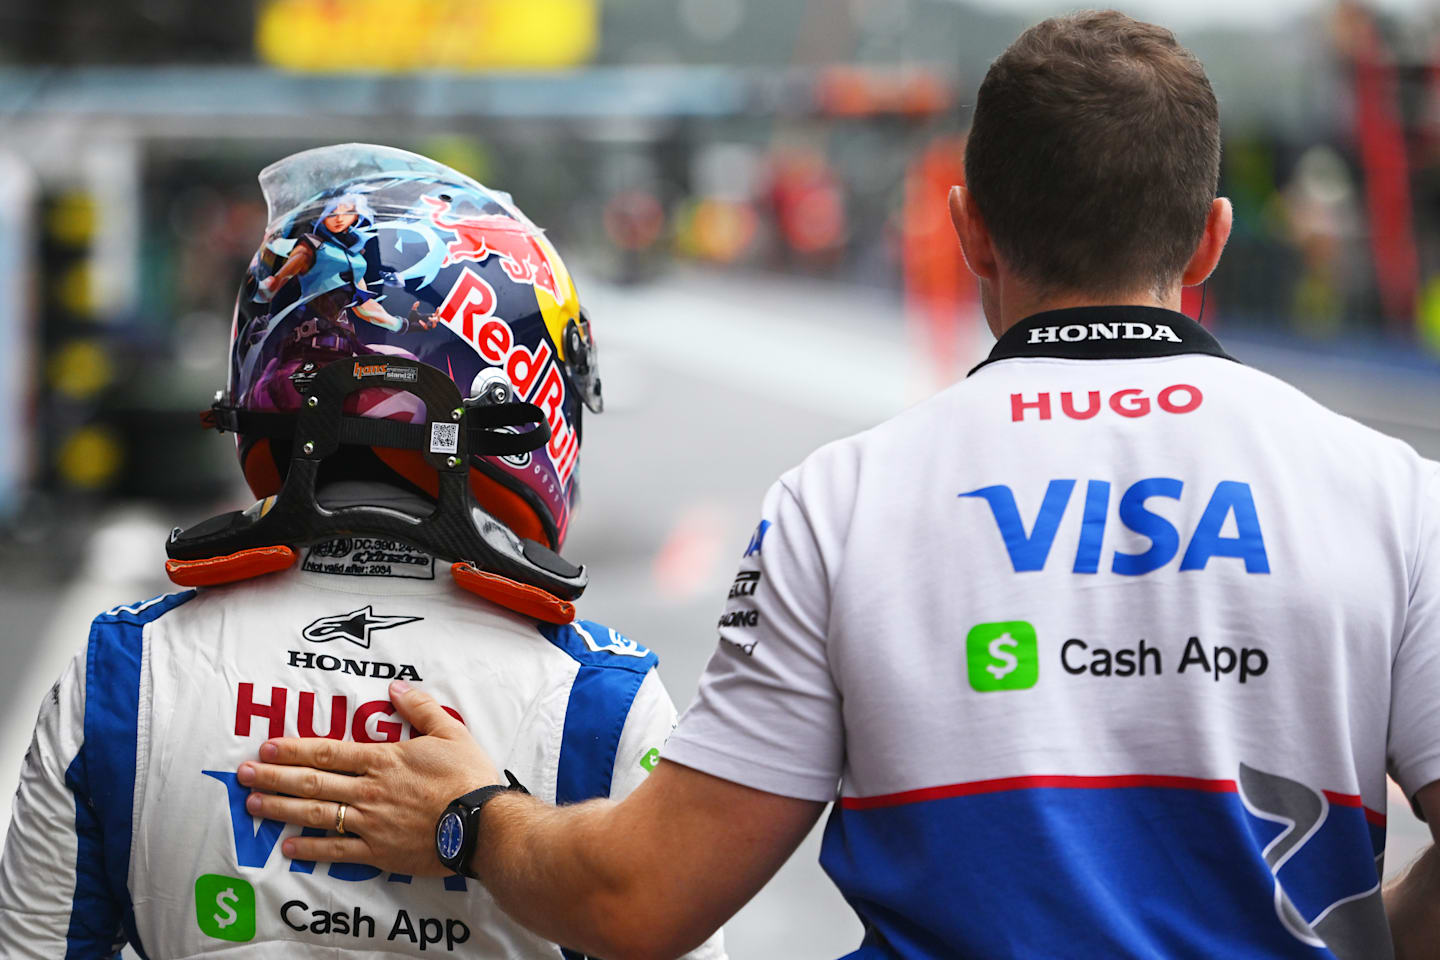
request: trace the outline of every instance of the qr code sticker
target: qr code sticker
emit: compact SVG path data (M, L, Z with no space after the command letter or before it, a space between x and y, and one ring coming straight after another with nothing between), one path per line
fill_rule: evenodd
M429 448L431 453L448 453L452 454L458 452L459 424L453 423L436 422L431 425L431 435Z

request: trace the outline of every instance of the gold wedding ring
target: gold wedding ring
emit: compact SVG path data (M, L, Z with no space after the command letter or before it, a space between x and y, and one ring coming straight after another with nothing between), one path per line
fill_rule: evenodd
M347 804L342 802L338 804L335 819L335 829L338 834L343 835L346 833L344 824L347 810Z

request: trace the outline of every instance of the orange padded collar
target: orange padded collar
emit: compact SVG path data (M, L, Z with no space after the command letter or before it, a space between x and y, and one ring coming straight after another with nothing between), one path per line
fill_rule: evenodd
M566 624L573 622L576 614L574 604L563 600L539 588L480 570L466 563L457 562L451 565L452 577L463 589L520 614L549 623ZM166 560L167 576L177 585L193 587L225 584L287 569L296 562L296 553L284 544L248 549L224 556L188 561Z
M574 621L576 612L574 604L560 599L542 589L479 570L466 563L458 562L451 565L451 573L457 584L466 590L522 615L554 624L567 624Z
M296 553L285 544L243 550L228 555L197 560L167 560L165 566L167 574L173 583L183 586L212 586L234 582L286 569L296 562Z

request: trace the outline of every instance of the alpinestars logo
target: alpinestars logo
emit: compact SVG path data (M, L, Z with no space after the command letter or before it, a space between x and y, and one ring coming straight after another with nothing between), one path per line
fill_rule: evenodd
M395 616L375 615L370 604L362 608L345 614L317 619L303 629L302 636L308 641L322 643L337 639L343 639L366 649L371 647L371 635L374 631L388 629L421 620L418 616Z

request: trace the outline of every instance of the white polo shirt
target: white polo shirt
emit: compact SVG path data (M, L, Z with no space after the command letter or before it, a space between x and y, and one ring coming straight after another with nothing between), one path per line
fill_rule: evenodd
M1440 466L1233 359L1193 320L1158 308L1073 309L1034 316L1011 329L973 376L881 426L822 448L772 487L731 592L698 697L663 751L667 759L775 794L835 802L821 862L867 926L857 957L1389 957L1391 944L1379 892L1388 770L1410 794L1440 777Z

